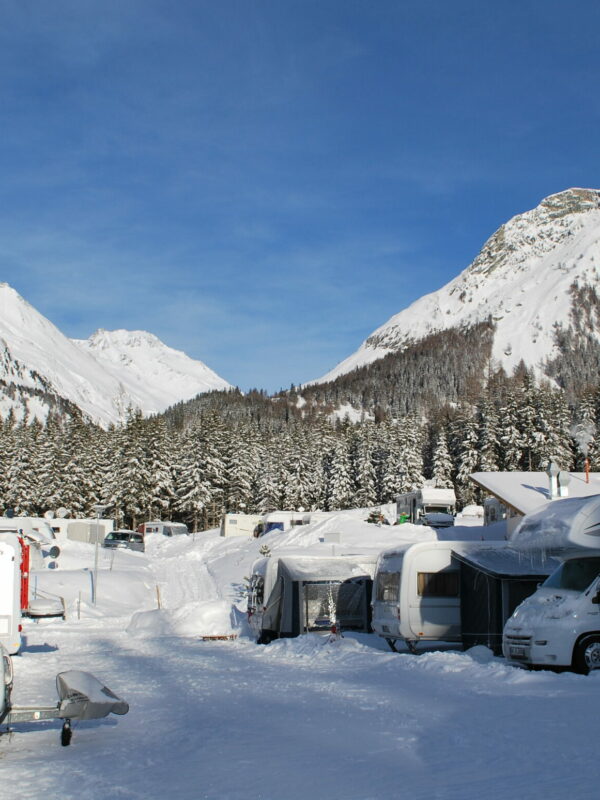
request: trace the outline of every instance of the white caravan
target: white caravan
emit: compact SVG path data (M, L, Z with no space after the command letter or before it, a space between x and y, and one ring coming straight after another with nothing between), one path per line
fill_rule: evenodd
M20 651L21 643L21 546L17 535L6 533L0 540L0 643L10 655Z
M47 517L46 521L56 536L61 541L65 539L87 543L102 542L108 533L114 530L114 520L110 518L79 518Z
M552 667L571 667L585 673L600 668L600 494L585 498L572 498L555 500L539 511L526 516L513 535L512 546L526 553L536 549L559 557L563 562L534 594L520 604L504 627L503 650L506 659L526 665L536 665Z
M409 545L382 553L379 557L374 580L372 607L373 611L372 624L374 631L384 638L393 650L398 640L402 640L413 650L418 641L461 641L460 608L460 567L452 558L452 550L456 549L459 543L434 541Z
M255 533L257 525L263 521L263 515L259 514L227 513L222 516L220 531L220 537L241 536L253 537Z
M176 535L185 535L189 534L188 526L183 523L168 521L149 521L142 524L137 527L137 532L145 534L158 533L170 537Z
M303 512L287 511L274 511L264 515L258 525L258 536L266 535L271 532L278 531L284 532L290 530L292 527L311 523L311 515Z
M447 489L428 487L423 487L422 489L398 495L396 499L398 521L409 522L415 524L421 524L436 528L449 527L454 525L454 518L456 514L456 497L453 489Z

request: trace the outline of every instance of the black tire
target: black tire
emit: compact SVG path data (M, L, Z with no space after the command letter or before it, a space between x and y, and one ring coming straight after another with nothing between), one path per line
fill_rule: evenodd
M72 735L72 730L69 722L67 720L63 725L61 732L61 746L69 746L71 741Z
M595 670L600 669L600 634L595 634L587 636L579 642L575 649L573 660L573 667L578 672L586 675Z

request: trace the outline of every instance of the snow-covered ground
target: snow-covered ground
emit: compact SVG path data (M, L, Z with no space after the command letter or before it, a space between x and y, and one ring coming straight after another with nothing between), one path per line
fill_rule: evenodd
M171 539L149 536L146 553L101 551L97 607L90 605L93 546L64 542L60 569L38 574L38 586L64 595L68 605L67 621L28 622L22 656L13 659L15 670L14 704L55 702L54 674L71 667L91 671L131 705L128 716L78 724L71 747L60 748L58 723L30 724L0 738L0 769L11 798L53 798L74 799L141 798L287 800L322 798L449 800L521 798L547 800L596 796L598 780L597 749L600 676L528 672L509 666L482 647L466 653L449 650L394 654L374 635L347 635L339 641L312 634L259 647L247 636L240 601L243 580L263 543L272 548L316 546L327 532L342 531L343 542L380 547L432 533L416 526L367 526L358 513L326 518L316 525L255 540L240 538L221 539L215 532ZM238 634L234 641L202 641L202 634ZM465 538L480 539L484 530L474 527L454 530Z

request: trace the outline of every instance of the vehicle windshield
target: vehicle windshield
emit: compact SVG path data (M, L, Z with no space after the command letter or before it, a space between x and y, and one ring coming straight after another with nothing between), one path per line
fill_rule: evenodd
M437 513L452 514L451 507L438 505L439 506L427 504L424 508L424 513Z
M588 588L594 579L600 575L600 557L589 557L585 558L573 559L564 562L543 584L544 587L550 588L572 590L581 592Z

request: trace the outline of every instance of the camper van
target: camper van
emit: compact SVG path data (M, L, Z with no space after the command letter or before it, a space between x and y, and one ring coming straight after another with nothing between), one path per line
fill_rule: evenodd
M560 565L541 585L536 592L520 604L505 626L503 637L503 653L508 660L527 665L554 667L571 667L585 673L600 668L600 494L585 498L572 498L555 500L538 511L526 516L513 535L512 544L526 554L535 548L557 556L561 561Z
M429 487L423 487L422 489L398 495L396 499L398 520L417 524L421 524L436 528L450 527L454 525L454 518L456 514L456 497L453 489L445 489Z
M459 565L452 559L452 550L457 547L457 542L432 541L409 545L384 552L379 556L374 581L372 606L373 612L372 627L394 650L396 641L403 640L412 650L417 642L437 640L456 642L461 641L459 579Z
M222 516L220 531L220 537L241 536L254 537L257 525L262 521L264 515L258 514L227 513Z
M15 654L20 650L21 642L21 546L17 535L5 534L0 540L0 643L9 654Z
M258 642L265 644L276 638L293 637L310 632L331 632L332 628L368 632L370 628L370 611L369 605L376 555L341 556L287 555L278 559L264 559L256 565L250 583L248 602L249 622Z
M168 521L151 521L140 524L137 528L137 532L143 534L158 533L170 537L176 535L187 535L189 532L187 526L183 523Z

